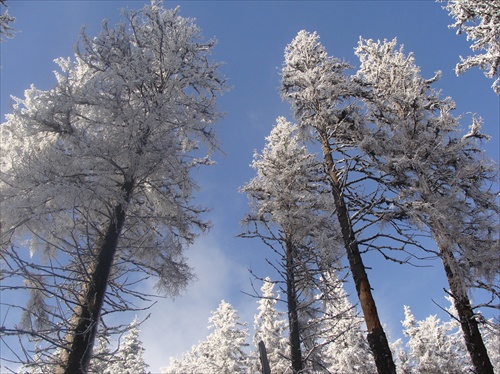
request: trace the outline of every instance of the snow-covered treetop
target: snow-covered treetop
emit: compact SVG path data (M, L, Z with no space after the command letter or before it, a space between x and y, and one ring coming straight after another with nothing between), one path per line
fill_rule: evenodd
M329 188L324 176L322 163L316 160L316 156L310 153L300 139L297 126L289 122L283 117L279 117L267 140L265 147L260 154L256 152L252 163L257 175L241 189L247 194L250 200L251 212L247 221L258 221L272 225L277 225L284 234L295 246L305 248L320 250L328 261L332 261L336 254L338 232L336 228L335 221L332 217L334 210L333 204L327 193Z
M371 87L371 94L365 98L368 118L374 126L360 135L360 148L371 157L374 167L383 171L393 179L386 185L399 195L394 201L396 214L411 218L419 226L428 224L440 246L452 249L461 259L461 267L453 270L471 280L467 273L472 271L491 280L497 274L498 258L495 254L498 243L498 210L495 193L491 187L496 178L497 169L493 162L486 157L477 143L487 135L480 134L481 119L474 117L468 134L461 136L459 119L451 114L455 106L450 98L442 98L431 86L440 74L429 80L423 79L411 55L406 56L396 40L380 42L361 39L355 51L361 62L357 77Z
M208 56L215 43L212 39L204 43L199 29L192 20L178 16L178 10L166 9L154 2L141 10L124 12L127 21L112 28L104 21L100 35L92 38L83 33L74 60L58 59L57 84L52 90L43 91L32 87L26 91L24 99L15 98L14 112L7 115L0 131L5 144L3 148L1 184L2 194L2 241L14 241L23 236L23 232L35 232L33 248L42 247L54 250L58 247L67 247L62 238L72 232L71 245L77 248L93 246L116 204L126 204L128 218L120 242L119 255L126 261L133 257L140 262L143 269L153 270L157 277L159 290L176 294L191 276L180 254L184 245L192 241L197 231L207 229L207 224L198 217L204 209L189 204L195 183L189 176L191 167L212 163L199 147L211 150L217 145L212 125L220 116L216 109L216 95L225 89L223 79L218 72L218 64L209 61ZM125 198L124 189L125 184L132 186L131 194Z
M336 58L328 56L324 47L319 41L319 37L315 32L311 33L302 29L285 49L285 58L281 73L282 79L281 94L284 99L290 102L295 117L301 129L301 136L305 136L314 128L323 128L336 133L337 137L346 131L345 127L356 122L355 107L350 107L351 97L359 95L360 87L345 75L346 70L351 69L350 65Z

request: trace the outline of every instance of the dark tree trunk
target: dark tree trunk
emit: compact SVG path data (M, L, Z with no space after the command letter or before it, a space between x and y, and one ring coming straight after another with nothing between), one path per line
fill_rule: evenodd
M61 372L65 374L74 374L87 373L98 325L100 315L106 292L107 285L120 235L126 218L125 208L123 204L119 204L115 207L113 216L97 248L95 262L90 274L90 278L88 283L82 294L80 303L74 313L75 325L68 340L69 340L68 352L66 353ZM129 202L133 186L133 182L125 182L122 188L125 201Z
M294 266L294 249L292 244L287 239L286 244L286 273L287 295L288 318L289 322L289 332L290 330L289 338L291 353L292 368L295 373L299 373L303 368L301 347L300 346L300 332L299 327L297 297L295 281Z
M331 150L326 133L321 133L318 129L318 134L320 138L324 158L325 166L327 172L331 183L336 211L340 226L349 264L362 310L368 333L367 338L370 348L374 356L375 363L379 374L395 374L396 370L389 344L379 318L375 302L372 295L370 285L361 256L346 204L342 194L340 182L337 176Z
M448 282L463 334L466 346L470 356L476 374L494 374L493 367L479 329L479 324L475 317L469 298L458 286L453 269L452 263L457 262L452 254L444 248L439 246L441 258L444 266Z

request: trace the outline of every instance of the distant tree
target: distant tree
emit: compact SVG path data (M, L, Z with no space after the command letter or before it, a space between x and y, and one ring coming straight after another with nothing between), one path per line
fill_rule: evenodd
M248 331L243 324L239 323L239 317L236 310L228 302L222 301L219 306L212 314L209 321L212 332L204 341L193 347L191 351L184 355L181 360L171 360L170 366L166 368L162 368L162 373L169 374L196 373L218 374L247 373L249 368L247 355L244 350L247 345L246 340L248 336Z
M456 71L457 75L464 73L472 67L476 66L483 70L485 75L489 78L496 78L492 86L493 90L500 96L500 4L497 0L437 0L448 3L443 8L447 10L449 15L456 21L448 27L457 29L457 34L461 34L463 30L467 35L467 40L474 41L470 48L477 54L465 58L460 57L461 62L456 65Z
M456 324L443 322L434 315L428 317L422 321L416 321L409 307L405 305L405 319L402 323L404 328L403 333L408 339L407 345L408 349L408 360L403 369L405 373L437 373L450 374L469 373L473 371L464 343L460 336L459 326Z
M279 263L276 267L280 272L285 283L284 292L287 296L290 355L293 371L298 372L304 369L304 360L302 346L306 339L311 339L305 329L305 322L318 306L312 305L316 302L308 296L316 291L322 269L333 266L338 256L338 230L332 218L334 209L327 194L329 189L322 171L322 166L300 141L297 132L298 128L280 116L267 139L266 145L261 154L255 153L252 166L258 174L242 188L250 200L251 213L243 220L249 230L242 237L258 237L270 246L280 257Z
M500 347L500 325L492 319L490 319L484 323L480 327L482 336L484 340L491 362L496 373L500 372L500 350L497 348Z
M104 21L100 34L93 39L83 34L74 61L59 59L56 87L46 92L32 87L25 92L25 99L16 99L13 112L1 126L2 150L0 182L2 291L2 313L17 310L22 317L21 325L2 327L2 339L12 345L18 339L24 345L29 339L36 344L36 349L26 346L12 351L27 355L19 361L30 361L30 352L44 351L49 357L56 347L63 351L60 371L78 373L87 371L100 319L113 312L134 309L131 298L138 297L142 302L149 297L136 286L141 280L154 277L158 291L167 295L177 295L192 278L192 273L185 261L183 251L208 224L200 216L205 210L192 204L192 191L196 186L189 172L194 168L212 163L204 153L217 145L211 124L220 117L215 108L217 94L225 87L218 75L218 65L209 62L208 55L216 42L204 42L199 30L192 20L180 17L177 10L165 10L159 2L154 1L141 10L124 12L126 21L112 29ZM16 303L20 290L30 294L27 307Z
M371 351L367 341L361 328L363 322L363 318L358 316L355 306L351 304L345 291L342 282L339 281L335 272L332 271L324 275L324 283L328 285L327 290L321 298L324 304L325 312L323 320L323 331L322 336L325 344L322 353L328 372L333 373L351 373L368 374L376 372Z
M361 58L361 66L357 76L372 85L372 91L366 95L367 114L376 126L356 135L360 141L360 149L372 158L372 164L386 175L385 184L398 195L392 199L394 211L386 214L387 220L392 216L407 218L416 227L429 231L436 242L454 302L461 324L466 344L477 373L493 373L492 367L479 330L479 324L469 298L468 289L479 286L491 292L493 299L498 298L499 292L495 280L499 273L498 241L499 223L499 210L495 193L492 189L497 173L495 164L485 157L476 140L488 137L480 132L481 121L475 117L469 133L461 137L458 136L459 121L450 113L455 106L450 98L442 99L430 86L438 77L428 80L422 78L412 56L406 56L401 48L396 50L397 40L378 42L361 39L355 53Z
M270 363L271 373L284 373L290 369L290 364L288 348L288 339L286 335L287 326L287 322L283 317L286 313L278 311L276 307L279 300L279 293L274 292L274 284L269 277L266 277L261 288L261 296L258 301L258 312L254 318L254 328L253 345L255 350L253 354L252 367L252 372L256 373L261 372L262 368L259 352L259 342L263 341L265 345L267 353L267 357Z
M112 365L110 363L113 359L114 353L110 349L109 338L106 334L97 335L95 347L93 350L93 354L89 364L88 373L97 374L111 374L108 368Z
M363 88L345 74L350 65L328 55L320 42L318 34L301 31L286 48L284 65L281 74L282 78L281 89L282 97L290 103L301 133L304 139L316 139L322 149L324 164L324 172L329 180L337 218L340 227L345 250L368 331L368 339L379 373L396 373L389 344L379 317L361 254L360 248L365 245L370 248L378 248L372 244L377 239L390 239L386 232L362 237L366 230L378 221L376 210L386 205L387 200L376 187L369 195L364 192L369 185L370 175L366 173L366 166L356 153L351 134L358 127L363 125L358 106L359 99ZM356 183L364 184L356 191ZM404 241L399 249L404 249ZM334 155L340 158L335 160Z
M16 21L15 17L10 16L7 9L4 10L3 7L7 7L6 2L6 0L0 0L0 8L2 8L2 12L0 15L0 42L1 42L6 38L13 38L15 30L9 25L14 22Z
M136 319L130 324L128 333L119 345L116 353L107 367L107 373L114 374L146 374L148 366L145 361L143 355L145 350L142 345L142 342L139 338L140 331L138 328L139 321Z

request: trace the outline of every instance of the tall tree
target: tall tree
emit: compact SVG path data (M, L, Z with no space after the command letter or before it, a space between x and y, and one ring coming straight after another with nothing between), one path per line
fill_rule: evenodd
M457 29L457 34L461 34L463 30L467 35L467 40L472 40L471 50L477 53L466 58L460 57L461 62L456 65L456 75L464 73L472 67L478 67L483 70L485 75L489 78L497 78L492 85L493 90L500 96L500 4L497 0L437 0L448 3L444 7L455 22L448 27Z
M172 360L170 366L166 368L162 368L162 373L169 374L196 373L220 374L243 373L248 372L248 357L244 350L247 345L246 340L248 336L248 331L243 324L239 322L239 317L235 308L230 304L222 300L220 304L209 319L209 326L212 330L211 334L203 341L193 347L191 351L184 355L181 360Z
M141 279L155 277L157 290L167 295L177 295L193 276L183 256L184 247L192 242L198 232L206 230L208 225L200 216L205 210L192 204L192 191L196 187L189 170L211 162L203 149L212 150L216 143L211 124L220 117L215 108L217 94L225 87L217 72L218 64L209 62L208 55L216 42L212 40L205 42L193 21L179 16L177 10L165 10L159 2L154 1L141 10L124 12L125 22L111 29L105 21L99 35L91 39L83 33L74 61L59 59L60 72L56 73L56 87L45 92L32 87L25 92L25 99L16 99L13 112L1 126L3 156L0 180L1 236L3 267L1 289L8 301L8 291L27 290L32 294L28 306L10 305L23 311L23 323L20 328L2 327L3 334L22 335L47 343L47 350L62 348L61 372L79 373L87 370L98 325L101 317L113 311L132 309L130 297L147 297L136 286Z
M320 42L318 34L301 31L285 49L285 61L282 70L282 78L281 93L283 98L290 102L294 115L305 138L316 138L322 149L325 171L329 179L337 216L349 264L368 331L368 339L379 373L395 373L395 368L388 342L379 317L361 254L358 235L354 226L353 217L361 215L366 211L371 211L378 205L379 197L376 193L368 204L362 207L356 206L358 198L354 197L349 205L346 196L348 189L347 179L351 168L357 162L356 156L349 158L343 157L345 168L340 170L333 154L350 146L351 140L350 131L361 125L356 100L362 88L344 74L350 68L348 64L329 56ZM379 203L384 204L384 198Z
M284 280L288 314L290 353L293 371L298 372L304 369L304 359L301 345L306 333L300 320L307 313L315 309L307 295L316 289L322 269L333 266L338 254L338 230L332 219L334 208L327 197L328 188L322 170L322 166L300 141L297 132L298 128L280 116L267 139L266 145L261 155L256 152L252 166L258 174L241 189L250 198L251 212L245 219L248 230L242 237L259 237L278 253L281 258L278 267Z
M287 327L287 323L283 316L285 313L277 310L276 306L279 300L279 293L274 291L274 284L269 277L266 277L261 288L261 296L258 301L258 312L254 318L254 332L253 343L255 351L252 364L252 371L256 373L261 371L261 365L259 351L259 342L263 341L265 345L270 366L271 373L285 373L290 367L290 361L288 358L288 340L285 334Z
M469 134L458 137L459 122L450 112L455 106L450 98L441 99L431 85L438 77L428 80L422 78L412 56L403 54L402 46L398 51L396 40L380 42L360 39L356 53L362 61L358 76L373 85L371 92L366 95L367 113L374 123L374 127L356 135L361 149L372 158L372 165L386 174L385 183L398 195L393 199L394 209L386 217L396 216L407 218L416 228L427 228L435 239L462 328L466 344L476 371L480 373L492 373L493 369L481 336L478 322L467 291L474 286L485 286L495 299L500 294L494 280L499 273L498 243L499 209L496 203L496 193L492 190L497 172L496 166L484 155L477 143L478 139L488 138L480 132L480 119L474 118Z

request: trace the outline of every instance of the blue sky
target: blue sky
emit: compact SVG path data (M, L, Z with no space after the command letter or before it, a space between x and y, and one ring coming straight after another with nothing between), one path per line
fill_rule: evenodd
M219 109L227 114L216 126L224 154L216 154L217 165L200 171L197 176L200 187L197 198L212 210L209 216L215 226L209 234L200 238L188 252L191 263L197 270L198 279L182 296L173 301L164 299L152 309L152 316L142 327L147 360L153 373L168 364L170 356L179 355L208 334L206 327L210 309L214 311L222 298L237 308L243 320L252 324L257 302L240 291L251 292L249 266L263 276L271 271L263 259L268 253L267 248L257 241L234 238L241 230L239 222L247 210L247 199L236 191L254 175L250 165L254 149L261 150L277 116L291 117L288 105L281 101L278 91L284 48L300 30L317 31L329 54L343 59L355 66L359 64L353 52L359 38L386 39L398 38L408 52L413 52L424 77L431 77L439 69L444 74L437 85L445 96L451 96L457 103L456 114L464 114L464 130L472 112L484 117L484 131L493 137L486 147L491 157L499 161L499 98L490 87L493 82L485 77L481 71L474 69L459 77L455 77L454 66L459 60L459 55L466 56L470 51L465 35L458 36L446 26L453 21L437 2L429 1L165 1L165 7L181 6L180 15L195 18L206 38L216 37L219 41L212 58L225 63L221 69L233 89L220 98ZM18 31L14 39L1 43L1 71L0 99L2 120L11 109L9 95L23 97L23 91L32 84L41 89L49 89L54 83L55 57L70 57L81 26L86 26L88 35L96 35L103 19L107 17L112 25L120 19L119 8L140 9L147 1L42 1L8 0L9 13L18 19L14 25ZM447 285L439 263L426 263L435 267L415 268L389 263L376 255L368 255L365 259L374 293L382 320L393 340L401 336L400 321L404 318L403 305L410 305L418 320L441 311L431 300L445 305L443 289Z

